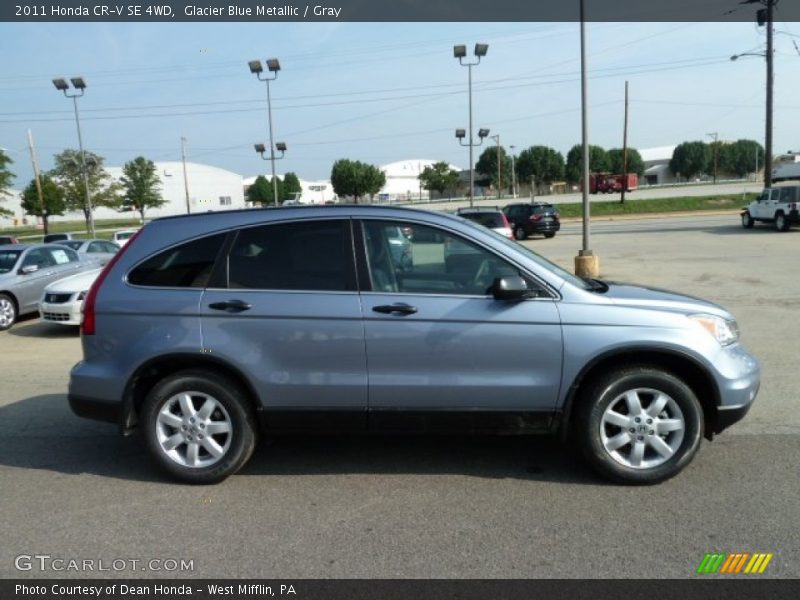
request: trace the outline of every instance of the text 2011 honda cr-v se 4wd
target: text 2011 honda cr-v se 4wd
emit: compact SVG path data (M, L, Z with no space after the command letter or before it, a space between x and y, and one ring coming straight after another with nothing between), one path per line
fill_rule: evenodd
M692 460L703 436L709 438L744 416L758 392L760 364L740 345L738 327L732 315L713 303L660 290L575 277L513 241L458 217L415 210L354 205L233 211L158 219L145 226L109 263L85 298L82 337L84 358L71 372L68 401L76 414L117 423L125 433L139 425L150 453L160 465L182 481L214 483L237 471L250 458L260 431L544 433L570 434L595 469L619 483L654 483L675 475ZM391 245L399 230L407 237L401 254Z

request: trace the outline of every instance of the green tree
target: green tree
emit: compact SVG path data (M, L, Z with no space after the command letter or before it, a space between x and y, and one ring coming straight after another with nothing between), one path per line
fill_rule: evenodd
M253 204L266 205L273 201L273 192L272 187L266 177L259 175L256 178L253 184L247 189L247 200Z
M76 150L68 149L55 156L55 167L49 174L57 181L64 193L64 197L68 211L79 210L83 212L88 232L88 227L90 215L94 208L100 206L118 209L122 203L122 199L119 193L121 188L105 170L103 166L104 158L91 152L86 152L86 169L90 192L89 207L86 206L86 197L80 153Z
M719 172L734 175L741 178L756 171L756 163L759 169L763 168L765 155L763 147L757 141L746 139L741 139L731 143L727 143L721 146L719 158Z
M11 183L15 176L15 174L10 171L9 166L14 161L0 148L0 202L4 201L6 196L10 196ZM8 215L12 215L13 213L7 209L0 207L0 214Z
M284 200L296 200L302 192L302 187L296 174L292 172L287 172L284 177L281 193L281 198Z
M49 233L49 219L51 216L62 215L65 213L66 207L63 191L52 178L45 174L40 177L40 181L42 192L42 200L40 201L35 179L33 179L23 191L21 204L25 214L41 217L45 234Z
M613 174L623 174L624 170L623 165L624 162L623 149L619 148L607 150L607 163L609 172ZM645 166L640 153L634 148L627 148L627 172L636 174L641 177L644 174Z
M124 192L123 206L131 208L139 212L143 222L146 208L158 208L167 202L160 193L161 183L156 171L155 162L140 156L123 165L123 174L121 181Z
M336 195L344 197L352 197L356 203L365 195L373 196L385 185L386 179L385 174L375 166L347 159L340 159L334 162L331 173L331 181Z
M511 169L512 165L511 160L502 146L499 147L500 173L500 180L498 183L498 146L492 146L485 149L480 156L475 166L475 170L482 181L497 189L499 186L510 187L512 182L511 173Z
M532 180L537 187L548 185L554 182L563 180L565 171L565 163L563 155L552 148L540 145L530 147L522 151L516 161L517 181L522 182L528 182Z
M583 157L582 144L577 144L570 149L567 155L565 174L568 181L575 183L580 182L583 177ZM606 152L601 146L589 145L589 167L590 173L609 172L608 158Z
M710 150L708 145L702 141L697 141L693 142L684 142L678 145L673 152L673 156L669 164L670 171L676 176L680 175L686 179L691 179L700 174L707 172L708 167L711 156Z
M458 172L450 168L447 162L443 161L439 161L425 167L419 177L424 188L430 192L435 191L441 195L447 190L452 190L458 185Z

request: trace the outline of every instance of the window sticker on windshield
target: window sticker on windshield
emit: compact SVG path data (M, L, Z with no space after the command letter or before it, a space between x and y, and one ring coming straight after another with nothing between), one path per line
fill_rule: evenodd
M52 250L52 254L57 264L64 264L69 262L69 258L65 251L61 250Z

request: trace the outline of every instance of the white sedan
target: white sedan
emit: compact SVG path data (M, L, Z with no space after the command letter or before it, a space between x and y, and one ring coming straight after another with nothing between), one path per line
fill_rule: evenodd
M92 284L103 269L96 269L88 271L53 282L46 287L39 305L40 317L45 321L76 326L81 324L81 312L83 300Z
M129 229L127 230L122 230L114 232L112 236L112 241L120 247L123 247L129 240L139 229Z

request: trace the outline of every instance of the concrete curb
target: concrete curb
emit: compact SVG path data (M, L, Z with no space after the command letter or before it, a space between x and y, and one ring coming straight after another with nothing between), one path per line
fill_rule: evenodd
M654 213L644 213L625 215L615 215L591 216L591 222L608 221L623 221L634 220L668 218L682 218L694 216L735 216L739 214L742 209L729 209L727 210L703 210ZM582 217L567 217L561 219L561 223L567 223L582 222Z

